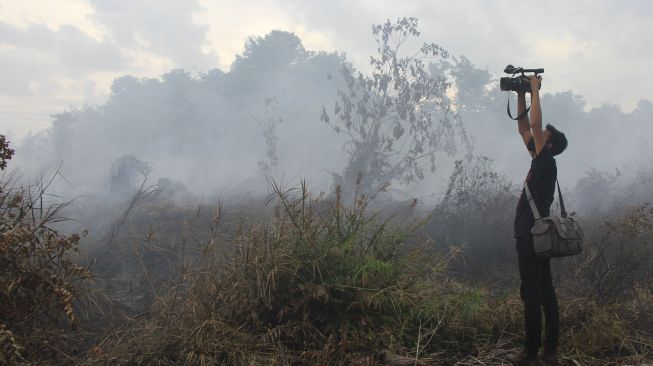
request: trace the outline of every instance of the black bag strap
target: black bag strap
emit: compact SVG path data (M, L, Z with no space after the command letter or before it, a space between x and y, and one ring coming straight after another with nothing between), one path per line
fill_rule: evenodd
M526 110L517 116L518 117L513 118L510 110L510 102L509 104L510 99L508 97L507 108L507 113L512 120L518 120L524 117L529 112L530 108L530 106L526 108Z
M530 190L526 181L524 183L524 187L528 201L534 216L535 220L539 220L541 217L538 209L531 194ZM556 178L556 182L559 198L561 217L566 218L567 214L565 207L563 198L559 184L559 182Z
M561 191L558 180L556 180L557 187L558 191L560 208L561 213L561 217L565 218L567 217L567 213L565 207Z

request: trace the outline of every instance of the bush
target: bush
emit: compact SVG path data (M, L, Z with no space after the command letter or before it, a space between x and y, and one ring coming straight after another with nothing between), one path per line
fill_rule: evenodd
M158 310L153 318L135 322L127 331L114 334L97 346L98 355L89 357L88 362L144 363L155 358L163 363L285 364L295 362L302 364L372 364L384 349L419 359L439 350L492 333L493 321L476 326L477 321L490 313L486 291L466 288L448 279L445 274L451 254L427 254L426 249L417 245L404 249L413 227L396 227L390 219L382 220L366 213L369 200L358 193L351 207L344 207L338 190L334 203L312 198L306 188L282 192L277 186L275 215L268 220L239 227L231 245L210 237L203 249L204 262L184 271L175 285L159 293ZM456 307L465 304L465 311L459 312Z
M465 259L453 268L461 274L471 277L475 280L504 280L511 277L514 271L510 267L514 266L514 244L512 223L516 201L513 185L504 177L495 172L492 160L485 157L478 157L469 162L457 161L449 181L448 189L443 199L435 208L428 223L422 229L426 235L435 239L435 243L441 245L453 245L461 247Z
M77 323L73 307L77 289L74 283L88 277L89 273L71 260L70 253L77 250L79 235L62 235L50 226L63 219L60 215L64 205L47 205L44 201L45 186L24 188L13 186L11 177L8 181L0 182L0 269L0 356L0 363L16 364L22 362L35 362L41 360L64 360L80 343L82 339L73 335L62 335L61 331Z

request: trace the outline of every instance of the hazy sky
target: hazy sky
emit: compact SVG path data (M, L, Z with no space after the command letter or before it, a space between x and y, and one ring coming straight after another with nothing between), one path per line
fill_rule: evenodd
M507 64L545 67L544 91L562 91L570 89L584 97L590 107L605 103L617 104L630 111L640 99L653 100L653 78L649 69L653 59L653 1L643 0L619 1L596 0L552 1L445 1L423 0L406 1L386 0L200 0L0 0L0 132L15 138L48 127L51 113L104 101L113 78L126 74L153 77L178 67L199 71L215 68L227 69L236 54L240 53L248 36L265 34L276 28L296 32L309 50L341 50L360 67L365 67L369 56L374 50L370 30L372 24L403 16L418 16L424 41L434 41L456 55L465 55L476 65L498 73Z

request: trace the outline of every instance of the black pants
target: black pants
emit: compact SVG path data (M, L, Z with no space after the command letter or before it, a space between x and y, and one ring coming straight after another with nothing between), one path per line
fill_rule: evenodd
M551 274L550 260L536 257L532 240L517 239L516 247L518 252L519 268L521 283L520 292L524 307L525 329L525 348L528 354L532 356L537 354L542 343L541 337L542 329L542 308L544 312L545 326L545 333L544 348L549 351L557 351L559 328L559 311Z

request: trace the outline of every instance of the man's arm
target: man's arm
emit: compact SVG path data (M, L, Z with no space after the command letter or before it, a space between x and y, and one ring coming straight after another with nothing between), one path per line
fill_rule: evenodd
M539 88L541 84L541 76L530 76L531 92L531 99L530 122L530 127L535 146L536 156L539 155L545 144L542 127L542 114L539 95Z
M528 115L523 112L526 110L525 92L518 92L518 116L523 114L523 117L518 120L518 131L522 138L525 145L527 145L532 135L531 132Z

